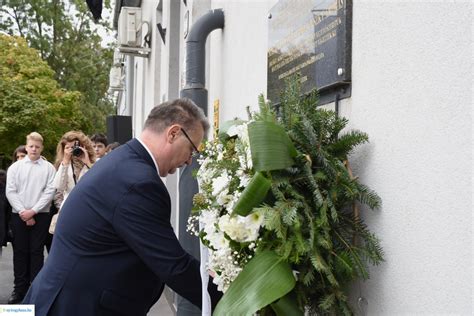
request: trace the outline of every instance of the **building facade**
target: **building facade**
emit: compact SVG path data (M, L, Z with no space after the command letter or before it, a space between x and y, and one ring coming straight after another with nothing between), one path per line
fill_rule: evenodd
M349 119L350 128L368 132L370 143L360 147L350 158L354 173L381 196L384 205L377 211L362 210L366 223L382 240L386 262L371 269L370 281L354 283L350 293L354 310L361 315L471 315L473 311L473 192L472 188L473 146L472 118L473 94L473 5L471 1L396 1L354 0L352 16L351 96L339 101L338 112ZM207 111L211 124L216 119L221 122L237 117L246 118L246 107L257 109L257 95L267 92L267 63L269 11L279 0L142 0L130 4L141 8L142 20L149 23L142 26L142 36L150 31L149 54L145 57L126 55L122 58L125 78L118 102L118 114L131 115L134 135L138 135L151 108L165 100L177 98L185 83L186 61L186 37L197 19L212 9L222 9L225 17L224 27L211 32L206 41L205 86L208 92ZM166 180L173 202L173 220L177 235L184 235L179 214L179 175L170 175ZM214 114L214 106L219 104L219 112ZM334 108L333 102L325 107Z

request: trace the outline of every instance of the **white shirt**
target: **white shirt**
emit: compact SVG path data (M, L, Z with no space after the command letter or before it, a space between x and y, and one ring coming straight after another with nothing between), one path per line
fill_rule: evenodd
M53 182L56 171L53 165L41 158L35 161L31 161L27 155L25 158L16 162L10 166L7 172L7 176L6 195L12 207L13 213L18 213L23 210L27 209L31 209L38 213L45 213L49 212L50 205L55 192Z
M155 165L158 175L159 176L160 176L159 169L159 167L153 155L149 149L146 145L147 144L143 143L138 137L136 139L139 141L146 150L152 159Z

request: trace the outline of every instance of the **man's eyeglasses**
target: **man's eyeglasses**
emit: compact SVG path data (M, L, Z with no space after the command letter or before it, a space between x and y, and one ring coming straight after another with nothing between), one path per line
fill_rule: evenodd
M181 127L181 129L184 135L191 144L193 148L193 150L191 154L192 157L195 157L200 154L199 150L198 149L192 141L184 129L184 128Z

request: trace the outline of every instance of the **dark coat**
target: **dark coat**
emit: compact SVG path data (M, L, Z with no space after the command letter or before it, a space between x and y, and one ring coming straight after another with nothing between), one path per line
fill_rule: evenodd
M8 210L7 209L7 203L5 191L5 184L1 182L0 183L0 249L2 248L1 247L6 245L7 233L8 228L7 215Z
M165 186L158 175L152 159L144 147L135 138L104 157L84 176L71 193L62 208L56 228L51 251L43 268L35 279L23 303L35 305L36 316L53 315L137 315L145 315L161 294L165 284L197 306L201 308L201 282L198 261L182 249L170 223L170 198Z

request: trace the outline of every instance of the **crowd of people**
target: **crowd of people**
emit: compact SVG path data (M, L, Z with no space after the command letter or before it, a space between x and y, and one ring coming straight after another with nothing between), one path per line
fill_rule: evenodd
M14 285L13 291L8 301L9 305L22 302L32 282L44 264L44 249L50 251L56 224L61 209L69 194L85 173L92 167L95 162L120 145L118 142L108 144L107 139L104 134L95 134L90 137L79 131L69 131L62 136L57 146L56 155L54 165L41 155L43 148L43 138L38 132L32 132L26 136L26 144L18 146L13 153L12 162L7 171L0 169L0 252L10 241L13 249Z
M113 150L118 144L109 144L103 135L85 136L82 132L72 131L65 134L58 143L55 165L42 158L43 138L36 131L26 136L25 155L8 167L5 190L7 199L11 206L10 223L13 240L14 288L9 303L34 304L36 316L87 315L130 315L145 316L161 295L165 284L183 298L200 308L213 309L222 295L212 282L201 282L200 262L182 248L171 224L171 198L162 178L174 173L180 168L191 165L209 128L209 123L203 111L190 99L178 99L155 106L147 117L140 135L106 154L107 150ZM46 262L43 255L45 246L50 247ZM52 243L48 246L48 238L52 237ZM201 277L212 278L204 273ZM202 294L206 290L210 296Z

